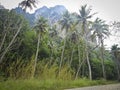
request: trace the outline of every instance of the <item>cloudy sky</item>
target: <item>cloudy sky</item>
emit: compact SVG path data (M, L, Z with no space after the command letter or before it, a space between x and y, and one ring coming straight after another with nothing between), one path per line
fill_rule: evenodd
M108 21L109 19L109 21L114 20L120 20L120 11L119 13L120 5L120 0L38 0L39 2L38 7L41 7L45 5L49 7L51 7L59 4L60 5L64 5L69 11L74 12L78 12L79 9L81 5L88 4L89 6L93 6L92 7L93 12L97 12L99 13L95 16L97 16L103 19ZM0 0L0 3L5 6L5 7L10 9L13 8L17 7L19 2L23 1L21 0Z
M63 5L71 12L78 12L80 8L81 5L83 5L87 4L92 7L92 11L94 12L98 12L97 16L96 14L95 16L107 21L108 22L116 20L114 21L120 21L120 0L37 0L39 1L38 8L43 6L45 5L49 7L52 7L56 5ZM3 5L7 8L9 9L14 8L18 6L18 2L19 3L23 0L0 0L1 5ZM105 41L108 46L110 46L110 43L114 41L112 37L112 40L111 38ZM117 41L116 39L117 42L119 42L120 40Z

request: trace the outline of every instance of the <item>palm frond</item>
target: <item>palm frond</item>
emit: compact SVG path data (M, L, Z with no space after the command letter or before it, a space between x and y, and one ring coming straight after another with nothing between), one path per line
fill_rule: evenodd
M19 2L19 7L21 7L25 12L27 8L30 8L32 10L34 6L36 8L37 7L36 4L38 3L37 0L26 0L22 1L20 4Z

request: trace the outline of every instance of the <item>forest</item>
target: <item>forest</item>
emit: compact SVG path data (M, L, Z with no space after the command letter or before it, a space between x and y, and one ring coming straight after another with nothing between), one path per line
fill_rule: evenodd
M36 83L36 89L30 89L31 87L28 85L29 89L29 90L58 90L58 87L63 88L70 87L74 87L90 85L101 84L111 83L113 81L120 81L120 49L119 44L115 44L111 42L112 46L107 50L103 41L114 33L119 33L120 29L120 22L116 21L112 21L112 23L108 24L103 19L97 18L94 20L90 20L98 13L91 13L92 9L88 5L84 5L79 8L79 13L71 13L68 11L65 12L62 17L58 22L51 25L49 21L45 18L41 16L35 22L34 26L30 26L28 21L22 16L11 10L4 9L0 9L0 89L3 90L9 90L9 88L14 85L19 85L17 80L21 83L26 83L28 80L28 84ZM71 86L70 82L76 83L76 85ZM18 90L15 87L10 90ZM37 87L37 84L42 84L41 86ZM11 86L7 85L14 82ZM56 84L54 88L50 87ZM28 89L18 89L20 90L28 90ZM79 79L83 83L79 83ZM5 89L1 86L7 87ZM25 7L24 10L25 11L27 7ZM55 83L49 83L53 81ZM44 85L47 83L47 86ZM68 83L70 84L65 84ZM118 37L119 40L119 36Z

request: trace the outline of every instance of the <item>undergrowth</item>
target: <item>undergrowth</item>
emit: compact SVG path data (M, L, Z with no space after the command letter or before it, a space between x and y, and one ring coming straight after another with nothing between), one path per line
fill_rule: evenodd
M88 86L99 85L114 83L116 82L111 81L107 81L102 79L100 80L93 80L91 81L86 78L76 79L76 81L74 77L75 75L74 71L70 69L69 65L65 64L62 66L60 71L58 75L59 66L56 62L50 63L46 63L42 61L39 61L37 64L35 75L34 79L33 76L33 71L34 63L33 56L32 58L29 62L25 62L22 60L17 60L17 61L12 63L6 68L4 68L5 70L6 75L1 75L0 78L0 90L63 90L67 88L72 88ZM5 76L9 76L7 78L3 77Z
M111 81L99 80L91 81L87 79L70 80L59 80L55 79L57 80L52 79L46 80L33 79L25 80L10 80L9 78L9 80L1 82L0 83L0 90L63 90L67 88L71 88L82 87L88 86L99 85L115 83L116 82Z

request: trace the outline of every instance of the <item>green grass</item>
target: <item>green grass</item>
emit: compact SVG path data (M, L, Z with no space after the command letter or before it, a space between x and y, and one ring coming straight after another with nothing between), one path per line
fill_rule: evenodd
M71 88L80 87L89 86L98 85L107 84L114 83L116 82L101 80L92 81L85 79L73 80L69 81L71 80L67 81L59 80L40 80L32 79L30 80L9 80L1 82L0 83L0 90L62 90L66 88Z

